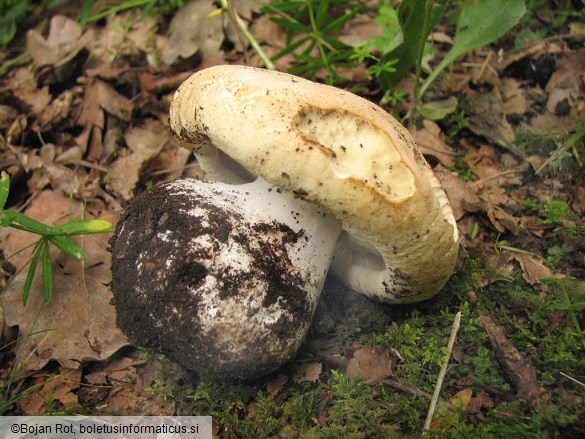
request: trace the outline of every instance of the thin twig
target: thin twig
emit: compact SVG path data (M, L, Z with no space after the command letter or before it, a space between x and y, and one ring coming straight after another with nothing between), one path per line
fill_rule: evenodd
M458 312L455 316L447 346L447 354L438 376L437 381L431 401L426 419L422 430L427 430L429 429L433 418L440 392L447 370L457 333L460 326L461 316L461 312Z
M423 391L403 384L391 379L384 379L382 383L386 384L394 389L411 395L429 400L432 400L432 395L428 393ZM443 406L452 411L453 411L457 408L452 404L445 401L439 400L438 403Z
M582 382L562 372L559 372L559 374L576 383L584 387L585 387L585 383Z

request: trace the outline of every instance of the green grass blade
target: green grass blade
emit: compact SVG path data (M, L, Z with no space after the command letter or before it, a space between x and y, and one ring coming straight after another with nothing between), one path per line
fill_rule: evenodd
M356 8L351 11L350 13L343 15L337 19L331 22L325 27L322 29L322 33L326 33L331 31L337 29L341 28L344 24L356 16L362 9Z
M81 260L87 260L88 257L85 251L78 245L74 242L67 238L62 236L48 236L49 241L62 251L68 255L76 259Z
M307 41L311 39L311 36L307 36L300 39L289 45L272 57L271 60L275 61L276 60L294 51L295 50Z
M10 178L8 173L4 171L3 170L0 176L0 209L3 209L7 201L10 187Z
M19 212L12 210L5 210L3 213L5 219L10 219L10 226L18 229L41 235L49 235L57 233L55 228L44 224L29 217Z
M31 286L33 281L40 254L43 249L44 239L39 239L35 245L32 257L25 282L23 290L23 306L26 306L28 299L30 291Z
M271 17L270 20L284 29L289 31L305 33L310 33L311 29L303 24L287 19L276 17Z
M52 294L53 279L52 266L50 256L49 245L47 241L43 240L44 244L43 247L42 270L42 282L43 284L44 300L46 304L50 301Z

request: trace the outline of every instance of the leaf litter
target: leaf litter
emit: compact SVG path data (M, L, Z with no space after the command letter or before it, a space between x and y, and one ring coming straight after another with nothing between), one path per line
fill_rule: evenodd
M185 175L203 175L171 137L167 128L167 108L175 88L191 73L204 66L227 62L242 63L245 57L231 22L210 0L194 0L172 17L142 19L136 11L123 12L83 29L72 19L58 14L27 31L24 40L35 67L17 63L0 78L0 161L19 189L10 197L13 206L24 204L26 213L47 223L60 223L71 215L115 220L117 213L137 194L152 184ZM525 132L547 139L574 131L585 113L583 77L585 51L560 39L543 40L504 53L482 48L466 53L437 87L434 102L456 103L469 121L456 136L447 135L452 108L444 109L410 129L446 190L461 231L463 251L492 269L476 276L480 287L499 283L519 274L543 296L549 292L545 279L570 276L585 279L585 240L581 235L571 238L557 231L567 223L583 228L585 193L580 180L563 179L549 167L541 179L531 177L533 172L547 160L550 150L522 143ZM80 241L91 258L83 264L53 252L55 294L49 305L42 305L40 279L35 280L28 307L22 308L23 272L17 274L31 252L24 251L4 262L4 282L10 281L2 297L5 338L19 340L7 365L19 365L18 379L30 386L45 383L18 404L21 414L47 413L46 398L53 398L53 408L69 407L132 414L173 414L177 409L174 399L167 400L145 389L164 385L158 360L145 360L141 352L131 347L115 325L115 316L110 302L108 236L94 235ZM333 296L342 287L329 280L309 341L296 363L260 384L272 399L281 400L288 386L318 385L328 388L331 368L346 368L346 374L373 384L393 381L398 390L402 360L400 350L380 351L364 347L363 336L400 317L398 311L347 295ZM548 403L550 395L538 382L538 373L527 357L512 346L508 336L492 316L482 316L482 323L497 357L515 389L516 395L474 380L458 380L459 391L450 395L450 405L460 405L483 420L486 411L513 397L525 398L531 404ZM286 47L286 32L258 12L262 2L249 0L232 2L269 55ZM360 15L345 25L343 41L361 41L379 31L379 27ZM548 223L544 207L551 199L564 201L576 216L564 222ZM4 259L34 240L19 232L2 233L1 238ZM343 81L364 84L370 79L362 66L360 72L340 70ZM433 34L438 44L453 45L449 28L441 28ZM566 248L570 256L551 264L550 247ZM291 53L276 62L283 71L298 62ZM411 92L412 78L406 78L397 88ZM462 363L466 356L455 352L453 360ZM261 60L251 53L250 62L260 66ZM528 208L525 200L536 200L537 208ZM371 83L367 95L379 93Z

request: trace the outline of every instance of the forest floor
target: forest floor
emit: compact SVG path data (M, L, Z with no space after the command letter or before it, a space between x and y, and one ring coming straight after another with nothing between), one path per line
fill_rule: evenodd
M0 381L2 414L46 414L213 415L216 437L420 437L456 313L461 312L461 324L429 434L438 437L585 437L585 177L585 41L583 13L570 15L560 23L553 2L540 2L531 16L493 44L470 51L457 59L426 93L418 119L404 122L447 192L460 232L460 256L455 274L439 295L424 303L406 306L381 305L348 291L333 278L328 279L309 336L295 359L268 377L237 385L204 381L162 357L130 345L116 325L110 285L109 234L89 235L77 241L89 255L83 264L52 249L53 291L50 303L44 303L41 270L31 284L27 306L23 306L22 294L36 236L8 228L0 230L2 267ZM10 175L11 187L7 205L51 226L73 219L101 218L113 223L135 195L159 183L185 176L203 176L191 153L181 148L168 129L168 107L174 92L185 79L200 69L224 63L264 66L253 49L244 51L229 19L209 1L198 0L196 9L181 9L173 15L142 15L138 8L111 14L83 27L77 21L82 3L31 14L20 22L14 39L0 53L0 167ZM386 95L364 62L339 68L333 85L351 90L382 106L401 120L409 111L415 79L410 73ZM234 2L265 52L272 56L290 43L285 32L253 1ZM338 39L350 43L354 38L370 39L380 29L365 12L346 23ZM452 43L453 27L447 20L432 33L436 62ZM300 63L292 51L275 63L284 72ZM324 82L328 73L320 70L311 79Z

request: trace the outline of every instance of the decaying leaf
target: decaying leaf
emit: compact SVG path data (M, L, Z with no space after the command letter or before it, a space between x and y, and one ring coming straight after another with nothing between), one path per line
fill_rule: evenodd
M522 271L523 278L531 285L535 285L540 284L542 279L553 277L553 272L547 267L544 264L540 259L535 256L529 255L528 254L514 253L514 257L520 264Z
M35 382L39 386L39 390L27 395L18 402L18 406L22 411L24 415L34 416L45 415L49 414L53 410L79 410L79 400L76 392L81 385L82 369L69 369L61 367L58 375L50 375L46 373L39 373L36 377Z
M211 15L217 8L211 0L192 0L185 5L174 17L170 25L169 38L162 54L163 61L169 66L180 58L187 59L194 55L199 49L202 53L203 57L214 56L218 53L224 38L222 14Z
M281 374L274 379L270 381L266 384L266 388L268 392L268 395L274 398L282 389L287 382L288 380L288 376Z
M45 39L40 33L32 29L27 32L27 47L31 54L38 68L38 76L44 79L45 82L51 84L62 82L70 77L74 70L75 61L77 56L93 38L93 31L89 30L82 34L82 27L75 21L63 15L56 15L51 20L48 37Z
M480 93L468 89L466 99L462 105L470 121L468 128L477 134L483 136L498 145L519 156L520 154L514 144L516 135L513 129L504 116L502 109L502 99L496 88L491 91L483 91Z
M104 409L111 413L122 413L126 415L155 416L172 416L175 412L175 401L170 393L165 393L164 384L159 378L163 366L157 360L152 358L146 361L142 351L134 350L125 355L113 357L108 363L104 363L103 367L86 375L85 379L91 386L82 388L80 399L82 403L89 403L99 409Z
M444 142L440 127L433 121L425 119L423 122L424 128L413 132L411 132L419 148L423 154L435 157L440 161L443 166L448 167L454 166L454 160L456 153Z
M133 191L140 178L142 169L146 166L147 162L156 156L170 139L169 131L163 126L161 122L154 120L148 120L144 126L131 128L124 136L127 145L130 151L128 155L118 158L109 168L106 178L106 182L113 192L118 194L127 201L133 197Z
M322 371L322 363L304 363L297 367L293 376L293 381L298 384L306 382L314 382L319 380L320 375Z
M455 174L442 166L438 165L433 171L441 183L446 192L456 220L462 219L466 212L472 212L477 210L470 207L471 206L477 206L480 202L474 190L470 187L469 182L464 181Z
M385 351L381 352L375 349L365 348L355 351L353 356L350 360L345 374L351 379L355 378L359 375L367 384L375 384L385 378L392 376L391 362L389 356L389 351Z
M12 281L6 291L0 296L7 326L19 326L19 342L17 350L17 361L25 370L38 370L54 359L66 368L78 368L81 361L106 359L128 343L115 324L115 310L110 303L112 296L107 285L111 278L108 244L109 235L89 235L82 238L81 244L90 258L84 263L61 256L57 251L52 251L53 267L53 294L50 303L44 305L40 272L35 276L26 308L22 304L22 293L27 270L21 271ZM69 212L73 212L77 220L82 209L81 204L47 190L33 200L25 213L31 217L49 224L64 223L69 217ZM13 254L38 238L30 233L16 230L10 233L6 243L6 254ZM30 248L11 260L18 269L25 264L31 252ZM110 213L101 217L115 223L115 215Z

